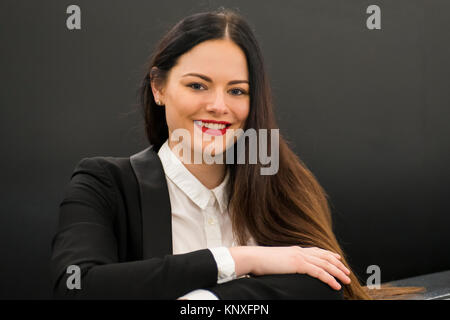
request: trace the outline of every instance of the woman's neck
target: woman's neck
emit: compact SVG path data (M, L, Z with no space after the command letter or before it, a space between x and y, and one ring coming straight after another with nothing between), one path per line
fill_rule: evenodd
M190 163L192 164L183 164L203 185L209 189L212 189L218 186L222 182L225 177L226 171L226 164L208 164L204 163L200 164Z
M226 164L215 163L209 164L205 163L202 159L202 163L195 163L194 160L193 153L191 153L191 159L190 163L185 163L183 160L182 150L180 155L175 154L180 160L183 164L203 185L209 189L213 189L222 183L225 177L227 166L226 168ZM170 142L169 138L169 148L172 150L174 146Z

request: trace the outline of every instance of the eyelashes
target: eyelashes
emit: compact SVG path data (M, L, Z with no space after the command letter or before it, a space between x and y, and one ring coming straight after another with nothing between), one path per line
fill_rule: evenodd
M203 91L200 89L196 89L199 87L197 86L203 87L203 85L199 83L191 83L185 86L191 88L196 91ZM239 88L234 88L229 90L232 91L236 92L237 91L241 93L239 94L234 94L232 95L239 96L248 94L246 90ZM195 88L193 87L196 86Z
M189 87L195 90L198 90L192 87L194 86L203 86L201 84L197 83L190 83L192 84L188 84L187 87Z

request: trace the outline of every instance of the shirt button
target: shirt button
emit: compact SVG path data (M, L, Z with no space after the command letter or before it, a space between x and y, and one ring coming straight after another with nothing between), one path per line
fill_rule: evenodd
M215 224L215 220L214 219L210 217L209 219L208 217L208 222L210 225L214 225Z

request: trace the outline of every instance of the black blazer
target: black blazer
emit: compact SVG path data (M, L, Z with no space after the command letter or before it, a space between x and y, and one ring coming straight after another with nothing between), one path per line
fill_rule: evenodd
M172 255L171 206L163 167L154 145L128 158L116 157L100 157L84 158L78 163L64 192L64 196L59 208L59 223L52 240L51 268L54 298L63 299L69 298L96 299L175 299L195 289L203 288L210 290L221 299L330 299L342 298L342 291L335 291L319 280L301 274L273 275L237 279L217 286L217 266L213 256L207 248L184 254ZM78 265L81 271L81 289L67 289L66 282L71 273L66 273L69 265Z

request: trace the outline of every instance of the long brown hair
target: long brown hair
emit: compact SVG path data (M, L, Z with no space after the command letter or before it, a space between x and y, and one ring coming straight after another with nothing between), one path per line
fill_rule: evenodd
M333 232L331 214L326 193L312 173L290 147L287 140L279 134L279 169L275 175L260 175L261 164L237 164L227 164L230 173L229 194L229 208L234 234L240 245L245 245L250 235L259 245L268 246L298 245L303 247L314 246L341 254L343 264L351 270L346 258ZM143 113L147 138L157 151L168 138L168 129L165 116L165 107L156 105L151 88L151 81L160 86L165 83L168 73L179 57L201 42L214 39L230 39L242 49L247 59L250 87L250 110L244 129L267 129L270 135L272 129L278 129L273 111L272 95L261 51L250 26L240 14L235 11L221 7L217 11L193 14L180 21L160 40L146 67L146 73L139 90L139 95ZM421 291L420 287L398 288L384 286L377 290L370 290L361 286L359 281L352 271L350 276L352 284L344 285L344 298L349 299L392 299L401 295ZM268 139L270 154L271 147L269 135ZM249 149L247 139L245 151Z

